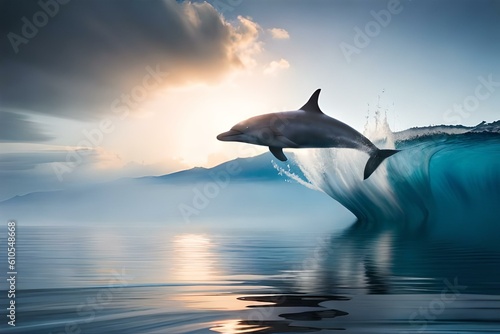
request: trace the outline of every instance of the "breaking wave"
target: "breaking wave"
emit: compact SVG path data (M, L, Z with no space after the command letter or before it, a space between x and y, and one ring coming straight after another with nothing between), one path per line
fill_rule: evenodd
M482 123L476 127L452 126L442 126L411 129L397 133L391 131L385 119L376 118L374 123L366 126L364 134L380 148L401 149L402 151L384 161L370 178L364 181L362 175L368 156L364 153L358 151L345 149L325 149L295 150L294 162L299 168L305 180L290 172L285 173L305 185L324 192L340 203L357 217L360 223L369 225L396 224L406 227L424 227L435 221L440 222L447 221L461 227L463 232L482 227L493 228L499 230L500 214L500 122L486 124Z

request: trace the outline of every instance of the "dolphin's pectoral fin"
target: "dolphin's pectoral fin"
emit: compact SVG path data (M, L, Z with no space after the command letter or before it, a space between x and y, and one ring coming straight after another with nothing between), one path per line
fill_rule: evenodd
M307 112L311 112L323 114L323 113L319 107L318 102L318 100L321 89L317 89L312 95L305 105L299 109Z
M282 148L278 147L271 147L270 145L269 149L271 152L278 160L283 161L287 161L287 157L284 154L282 150Z

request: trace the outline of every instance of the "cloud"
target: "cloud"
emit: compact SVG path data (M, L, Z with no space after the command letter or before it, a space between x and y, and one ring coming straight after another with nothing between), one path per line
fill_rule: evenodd
M268 29L268 33L269 31L274 39L289 39L290 37L288 31L284 30L286 29L278 28L271 28L273 29Z
M132 162L126 163L116 154L99 147L86 149L71 147L64 149L58 146L46 145L31 145L33 147L14 152L0 153L0 201L16 196L38 191L45 191L62 189L79 184L85 184L110 181L121 178L125 178L165 174L187 168L181 162L170 159L161 164L153 165L145 165Z
M65 161L66 154L65 150L51 149L45 150L25 150L21 152L5 153L0 153L0 184L3 184L0 188L0 201L10 198L17 195L23 195L32 192L62 189L63 184L57 180L56 176L51 167L51 163Z
M41 142L53 138L47 134L40 123L30 120L30 116L23 114L14 112L0 111L0 142Z
M95 168L102 168L113 164L114 166L119 165L120 160L118 156L99 147L95 148L72 148L68 147L65 149L39 149L25 150L14 152L0 153L0 171L17 170L26 170L35 169L44 164L60 163L69 164L74 167L75 170L87 167L91 165Z
M231 53L238 55L239 60L243 66L252 67L256 65L256 61L254 57L262 51L262 42L258 41L259 36L260 26L256 23L247 18L238 15L239 26L236 27L232 33L231 39L233 40Z
M110 111L111 103L144 84L146 76L154 69L161 74L155 77L159 89L171 85L180 85L196 82L215 82L231 73L256 65L255 56L263 49L259 39L260 27L250 19L240 16L233 22L226 21L210 4L156 0L149 1L147 6L134 0L111 0L107 1L75 1L60 7L56 16L45 26L38 29L38 33L25 44L13 45L7 37L0 41L0 54L2 58L0 65L0 89L3 107L73 119L94 120ZM23 17L32 18L34 13L41 10L37 2L20 2L16 0L0 2L0 31L23 36ZM154 93L148 90L148 96Z
M263 72L264 74L268 75L272 75L276 73L276 72L280 70L287 69L291 66L290 65L288 61L282 58L278 61L273 61L268 65L265 68Z
M27 170L36 168L38 165L47 163L58 162L63 162L66 156L66 152L62 150L50 150L48 151L30 151L11 153L0 153L0 171L17 170Z

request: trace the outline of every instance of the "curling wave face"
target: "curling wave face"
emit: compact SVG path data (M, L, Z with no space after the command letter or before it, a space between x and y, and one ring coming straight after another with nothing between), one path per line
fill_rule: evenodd
M500 122L483 125L474 128L460 127L431 127L396 133L391 132L386 121L377 121L366 128L364 134L379 147L391 149L397 148L403 151L386 160L369 179L363 181L362 175L364 166L368 157L363 153L352 150L320 149L316 150L298 151L295 155L295 161L304 175L308 186L321 190L339 202L354 214L362 224L379 226L385 224L401 226L407 228L424 228L430 225L437 225L432 228L438 231L443 222L450 222L461 227L463 233L480 228L500 230L498 226L500 211Z

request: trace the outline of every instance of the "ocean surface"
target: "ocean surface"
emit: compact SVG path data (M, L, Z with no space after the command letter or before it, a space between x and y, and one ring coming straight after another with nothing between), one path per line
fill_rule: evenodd
M388 159L367 181L360 180L366 156L347 150L311 150L296 154L290 165L273 164L283 178L323 192L349 210L354 215L332 214L329 218L314 211L292 216L284 205L276 215L258 214L270 202L266 210L277 210L270 199L246 209L257 213L243 222L224 215L212 215L204 224L173 219L161 225L139 220L134 223L108 220L85 225L66 221L30 227L19 220L17 228L16 327L10 327L4 314L0 329L1 333L235 333L396 333L500 333L500 137L497 132L464 130L459 133L412 131L395 136L380 126L371 137L381 147L394 147L404 150ZM8 303L6 281L2 280L0 302L4 311ZM8 272L6 252L0 252L1 273ZM252 204L233 200L230 208L233 212ZM1 245L7 245L6 233L1 232Z
M430 239L423 234L410 235L391 229L372 230L355 225L335 229L333 222L331 230L314 231L306 227L312 222L304 222L304 229L292 231L278 230L229 229L201 231L189 226L183 231L136 226L132 228L106 227L77 228L63 227L18 227L17 325L13 329L2 324L2 332L24 333L326 333L343 330L348 333L478 333L500 332L500 249L477 246L465 247L456 243ZM7 304L6 292L2 292L1 305Z

